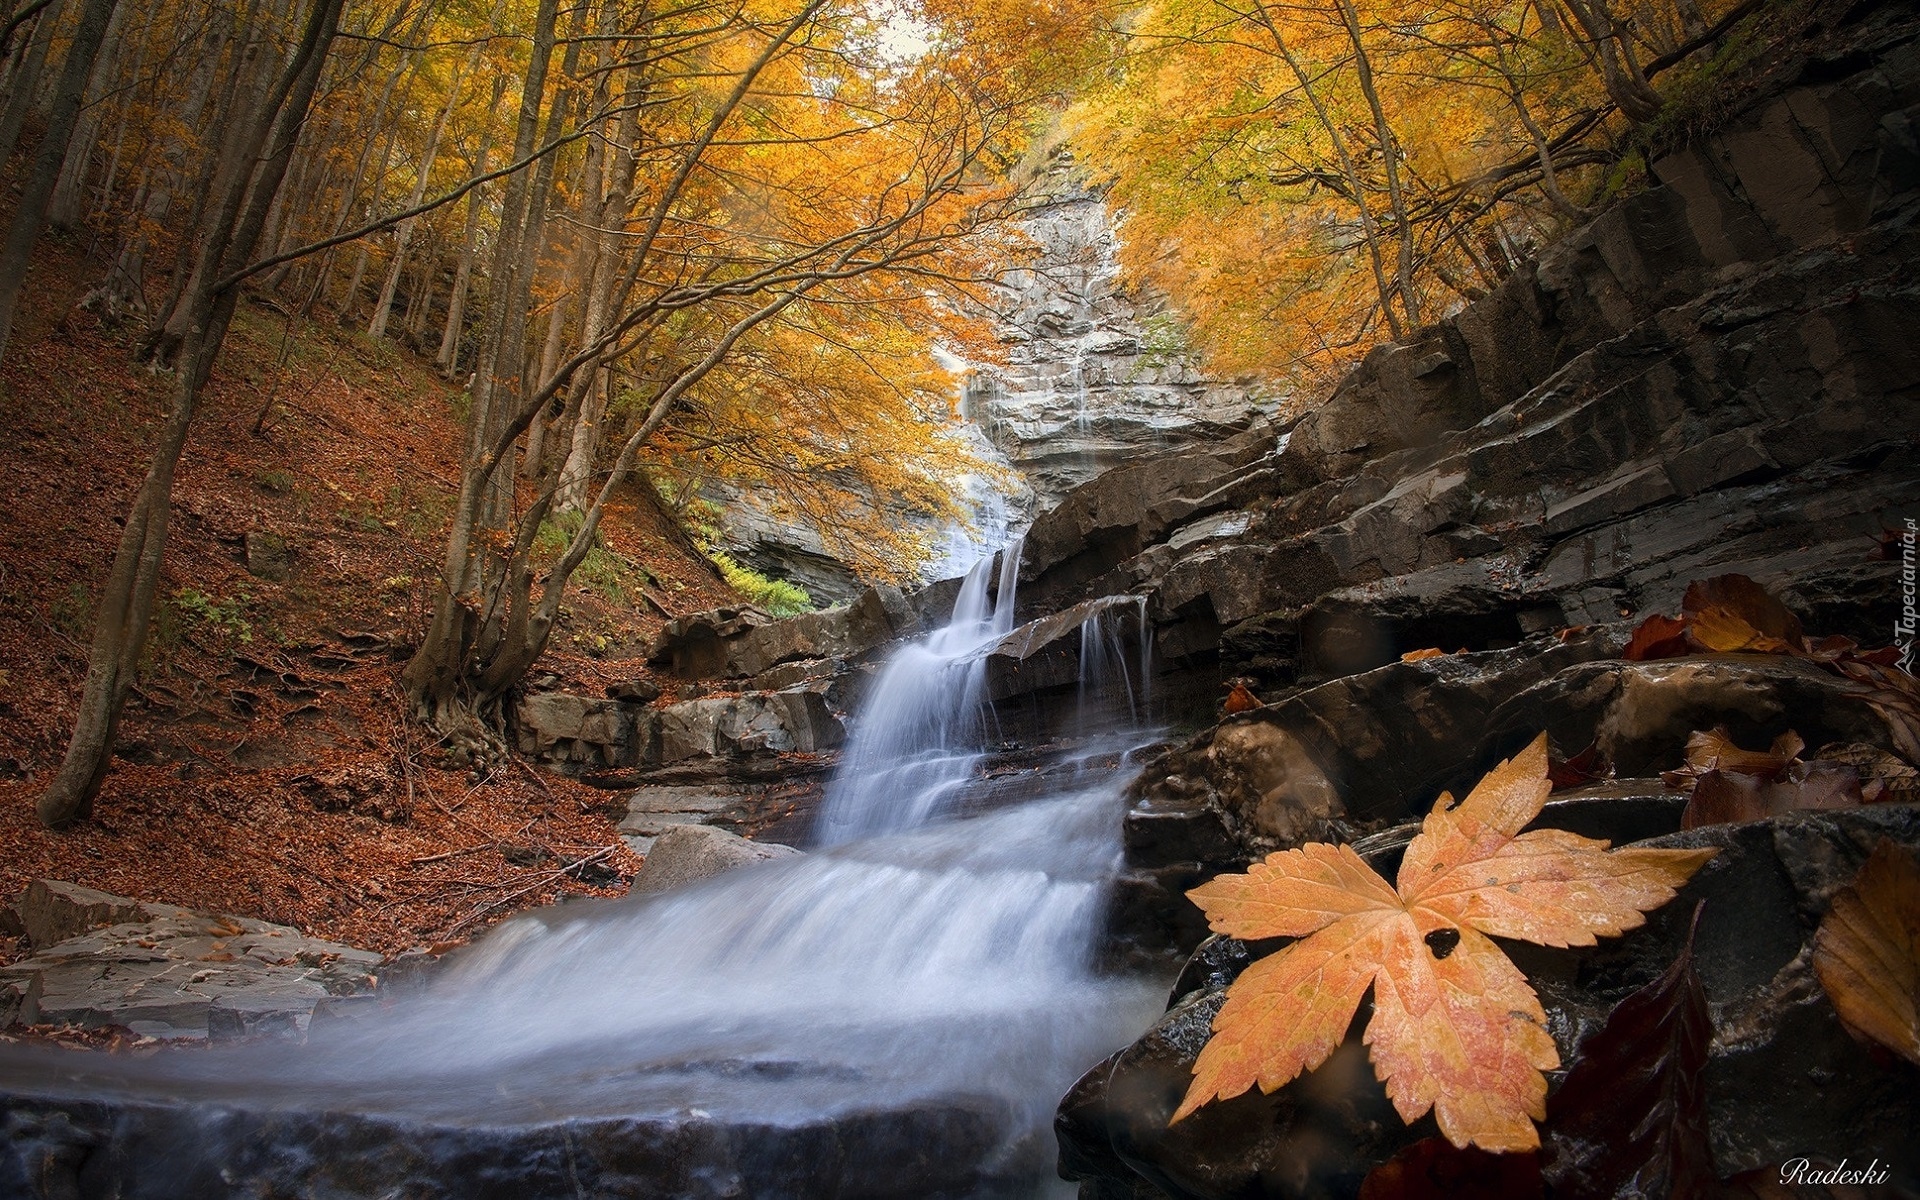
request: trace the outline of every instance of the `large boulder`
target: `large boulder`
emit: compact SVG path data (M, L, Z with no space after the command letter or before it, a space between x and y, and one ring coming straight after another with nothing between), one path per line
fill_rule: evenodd
M782 844L756 842L714 827L702 825L675 825L653 839L640 870L635 874L629 891L634 895L664 892L743 867L800 855L800 850Z

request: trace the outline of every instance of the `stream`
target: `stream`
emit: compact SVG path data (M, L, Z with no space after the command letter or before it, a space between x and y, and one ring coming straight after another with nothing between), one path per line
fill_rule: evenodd
M949 626L898 651L874 686L824 808L817 852L742 870L661 896L564 905L512 919L462 954L424 991L364 1017L316 1027L303 1045L267 1043L129 1058L58 1051L0 1056L0 1091L145 1114L118 1120L115 1151L135 1195L253 1194L282 1187L319 1195L543 1194L524 1169L510 1192L463 1186L457 1173L545 1152L557 1128L566 1148L553 1195L1071 1195L1053 1176L1053 1108L1074 1079L1155 1019L1165 982L1101 974L1092 961L1109 883L1118 865L1126 750L1147 735L1119 730L1089 739L1049 769L1050 795L975 816L951 812L995 736L991 709L981 701L984 651L1012 629L1014 572L1003 570L990 596L991 558L968 574ZM682 1147L652 1177L606 1163L622 1138ZM830 1131L837 1151L792 1137ZM414 1178L437 1179L444 1193L404 1189ZM227 1187L205 1192L213 1170Z

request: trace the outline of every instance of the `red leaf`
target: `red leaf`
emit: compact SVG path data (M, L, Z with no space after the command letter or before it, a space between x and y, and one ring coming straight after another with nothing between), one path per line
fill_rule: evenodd
M1601 1029L1585 1039L1559 1090L1550 1098L1544 1134L1545 1175L1557 1200L1604 1200L1623 1195L1665 1195L1677 1199L1714 1197L1718 1184L1709 1141L1704 1072L1713 1030L1704 992L1692 962L1693 931L1679 956L1667 972L1619 1002Z
M1261 701L1243 684L1235 683L1223 705L1223 712L1228 716L1252 710L1261 706Z
M1654 613L1644 620L1635 630L1621 657L1628 661L1644 661L1678 656L1690 653L1692 648L1685 639L1686 621Z
M1550 759L1548 777L1554 790L1580 786L1607 778L1612 771L1596 741L1571 758L1564 761Z

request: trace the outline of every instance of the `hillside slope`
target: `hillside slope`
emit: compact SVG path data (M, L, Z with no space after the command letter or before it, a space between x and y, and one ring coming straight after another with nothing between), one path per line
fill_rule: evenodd
M113 770L90 823L70 835L41 830L32 802L61 759L85 667L93 603L170 384L131 360L137 330L108 328L74 304L99 273L82 236L46 239L27 284L30 303L0 374L0 477L8 481L0 530L0 893L17 893L32 877L56 877L124 895L287 922L338 940L384 950L459 937L504 913L628 874L637 865L600 809L605 794L514 765L481 779L443 767L424 732L404 719L395 681L407 648L418 639L457 479L461 395L410 354L321 321L298 321L257 301L243 305L181 468L149 664L125 713ZM665 617L733 599L732 592L656 507L630 493L607 521L607 552L591 558L544 668L585 689L643 674L638 659Z

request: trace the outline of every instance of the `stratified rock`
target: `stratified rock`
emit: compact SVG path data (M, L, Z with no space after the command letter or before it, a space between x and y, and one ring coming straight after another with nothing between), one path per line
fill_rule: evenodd
M755 609L724 608L679 619L669 624L656 639L648 662L682 679L730 679L757 676L780 664L802 660L857 657L921 628L922 615L897 587L883 586L866 589L848 603L825 610L776 620Z
M1039 250L1031 267L1008 273L1001 291L1001 338L1008 343L1007 363L980 370L971 378L962 408L1032 489L1034 510L1043 512L1073 487L1118 464L1217 439L1274 402L1246 382L1210 378L1161 299L1121 280L1114 225L1101 190L1089 184L1068 153L1060 151L1024 189L1028 203L1018 224Z
M1723 1176L1799 1157L1877 1159L1891 1168L1898 1188L1920 1185L1920 1171L1903 1154L1919 1116L1907 1066L1875 1055L1845 1030L1810 969L1810 938L1834 891L1849 882L1881 837L1920 848L1920 807L1878 806L1841 812L1798 813L1764 822L1704 828L1635 844L1720 849L1672 902L1651 914L1646 926L1589 948L1554 949L1509 942L1506 947L1540 995L1564 1063L1622 996L1653 979L1677 957L1697 903L1704 901L1694 954L1716 1029L1706 1079L1714 1155ZM1326 1064L1267 1096L1256 1091L1207 1105L1169 1128L1228 984L1249 964L1284 943L1249 944L1217 936L1194 953L1159 1024L1083 1078L1063 1101L1057 1122L1063 1174L1126 1196L1142 1182L1180 1200L1352 1194L1372 1167L1413 1141L1437 1134L1431 1114L1410 1126L1401 1123L1373 1072L1360 1037L1371 1008L1363 1004L1344 1043ZM1391 879L1404 838L1364 855ZM1540 824L1560 827L1578 806L1543 813Z
M1920 99L1920 53L1910 40L1872 33L1855 56L1725 119L1716 132L1653 163L1657 184L1570 234L1487 295L1405 343L1376 349L1325 403L1279 434L1279 452L1242 460L1211 445L1120 468L1073 490L1029 534L1021 597L1035 615L1110 593L1147 594L1162 677L1155 690L1177 720L1205 716L1223 678L1248 675L1267 688L1370 671L1417 649L1494 651L1537 633L1674 609L1690 581L1740 571L1782 595L1812 630L1884 644L1897 606L1895 573L1871 558L1875 540L1920 506L1919 343L1901 333L1920 320L1912 108Z
M982 652L987 660L987 697L992 702L1050 689L1079 684L1082 672L1083 627L1101 618L1103 614L1121 612L1138 613L1141 603L1132 596L1110 596L1089 600L1018 627Z
M51 942L36 940L34 953L0 969L0 1016L7 1023L122 1027L156 1038L224 1040L257 1036L297 1036L305 1030L316 1006L327 998L371 992L381 955L305 936L293 928L245 918L202 914L171 906L146 904L69 885L39 880L20 902L24 917L41 938L52 938L79 925L89 930Z
M649 894L667 891L739 868L797 855L802 852L778 843L758 843L714 827L702 825L674 825L653 839L640 870L635 874L629 891L633 894Z
M186 910L173 906L146 903L61 881L41 879L33 881L11 905L29 947L44 948L102 927L165 917L188 915Z
M535 693L521 698L514 710L513 726L520 751L565 769L646 768L679 764L692 760L831 750L846 739L839 706L832 702L833 683L814 680L778 691L751 691L654 707L562 693Z

